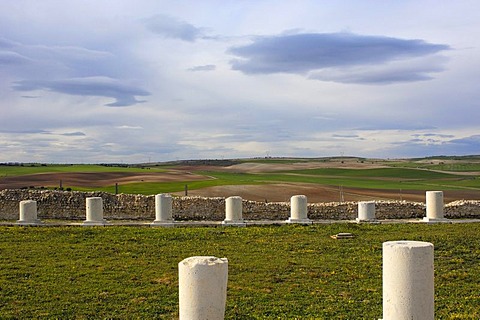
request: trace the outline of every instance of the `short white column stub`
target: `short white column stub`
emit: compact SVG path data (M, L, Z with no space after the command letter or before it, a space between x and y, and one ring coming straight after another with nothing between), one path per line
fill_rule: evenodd
M308 224L314 223L308 217L308 206L307 197L304 195L293 195L290 200L290 217L286 221L287 223Z
M375 211L376 210L375 205L375 201L361 201L359 202L358 203L358 216L356 219L357 223L364 223L362 222L371 223L377 223Z
M434 320L434 249L433 244L427 242L413 241L391 241L383 243L383 320L402 320L407 319L430 320Z
M84 226L103 226L108 223L103 217L103 201L101 197L87 197L86 200L86 219L83 223Z
M239 196L230 196L225 201L225 218L223 222L222 220L222 225L233 226L238 226L242 227L247 226L243 219L242 214L243 207L242 198Z
M450 222L449 219L444 218L444 197L442 191L426 191L426 215L423 219L424 222L431 223L441 223Z
M19 202L19 220L17 220L16 224L21 225L38 225L43 224L37 217L37 202L33 200L24 200Z
M225 258L219 258L211 256L193 256L185 259L178 264L179 276L179 320L224 320L227 291L228 271L228 260Z
M174 223L172 211L172 206L173 200L171 195L167 194L157 194L155 197L155 219L151 225L152 226L170 227L174 226Z

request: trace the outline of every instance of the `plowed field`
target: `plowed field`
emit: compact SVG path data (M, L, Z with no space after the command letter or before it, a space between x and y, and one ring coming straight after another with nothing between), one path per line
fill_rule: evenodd
M356 169L378 168L383 166L375 164L353 162L345 163L341 162L335 163L307 162L305 163L282 164L246 163L222 167L196 166L178 166L165 172L99 172L91 173L85 172L32 174L16 176L0 176L0 190L5 189L51 187L80 187L93 188L133 183L152 182L181 182L206 180L212 178L193 173L199 170L213 170L217 171L251 173L272 172L282 170L310 169L330 167ZM309 202L355 201L372 200L403 200L424 202L425 191L419 190L364 189L343 187L338 185L323 185L304 183L275 183L273 184L251 185L234 185L216 186L193 190L188 190L188 195L193 196L218 197L239 196L249 200L273 202L288 201L292 195L302 194L307 196ZM464 199L473 200L480 200L480 191L466 189L464 190L444 190L445 202ZM184 195L185 191L173 193L179 195Z

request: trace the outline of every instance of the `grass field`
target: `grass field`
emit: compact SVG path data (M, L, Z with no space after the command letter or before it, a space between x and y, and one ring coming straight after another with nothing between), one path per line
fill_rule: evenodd
M480 161L477 155L463 158L459 157L434 159L415 159L399 161L381 160L371 161L361 158L289 159L258 159L227 161L223 167L222 162L206 161L212 165L194 165L196 161L189 161L187 168L182 162L157 165L143 166L139 165L118 167L101 165L52 165L26 164L22 166L0 166L0 185L10 177L41 173L56 173L60 174L77 173L107 173L105 172L148 174L176 172L190 172L196 176L189 181L188 176L174 181L145 181L139 179L121 183L120 193L154 194L164 192L172 193L183 191L187 184L190 191L216 186L239 185L263 185L279 183L299 184L304 183L318 185L350 188L396 190L461 190L480 191ZM67 176L60 177L49 182L48 187L53 188L59 185L59 180L63 178L64 186L79 191L98 191L115 192L115 180L111 180L109 184L70 184ZM238 171L228 168L232 163L244 165L257 165L270 166L268 171ZM297 168L298 164L313 164L314 168ZM26 179L24 187L33 186ZM283 169L272 170L276 166Z
M368 169L364 170L348 169L322 169L302 170L274 173L244 173L209 171L200 171L194 172L207 178L203 181L161 182L152 182L125 184L121 186L122 192L127 193L152 194L160 192L178 192L184 190L185 184L192 190L215 186L230 185L243 185L264 184L285 182L296 183L310 183L324 185L341 185L347 187L366 188L416 190L429 190L433 188L438 188L444 190L451 190L467 188L472 188L480 190L480 179L475 177L442 173L437 172L404 168L388 168L384 169ZM110 192L114 192L114 185L105 187L85 188L74 188L74 190L85 191L97 190ZM206 179L211 177L215 179Z
M60 173L83 172L137 172L141 173L146 171L146 169L139 167L120 167L89 164L83 164L63 165L53 164L43 165L34 164L30 165L14 166L0 165L0 176L15 176L31 174L48 173ZM157 172L164 172L166 167L158 166L159 167L154 166L152 167L148 167L148 171Z
M432 242L435 247L435 295L436 319L480 319L479 263L480 251L480 224L449 224L429 225L407 224L379 225L336 224L305 226L270 226L239 228L163 228L121 227L86 228L72 227L0 227L0 319L175 319L178 314L178 262L189 256L210 255L229 258L229 278L226 319L379 319L382 315L382 243L391 240L415 240ZM357 237L347 240L333 240L329 236L339 232L352 232Z

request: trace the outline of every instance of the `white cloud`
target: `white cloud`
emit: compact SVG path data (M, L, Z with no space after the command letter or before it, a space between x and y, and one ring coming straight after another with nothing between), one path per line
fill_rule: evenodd
M126 125L123 125L115 127L118 129L135 130L139 130L144 129L140 126L132 126Z

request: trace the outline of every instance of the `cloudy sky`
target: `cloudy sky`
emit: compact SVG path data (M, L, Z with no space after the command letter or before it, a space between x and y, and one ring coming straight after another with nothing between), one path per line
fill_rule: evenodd
M313 157L346 155L387 158L439 155L480 154L480 1L367 1L348 0L334 1L254 1L68 0L17 0L0 2L0 161L75 163L163 161L181 159L210 159L275 156Z

